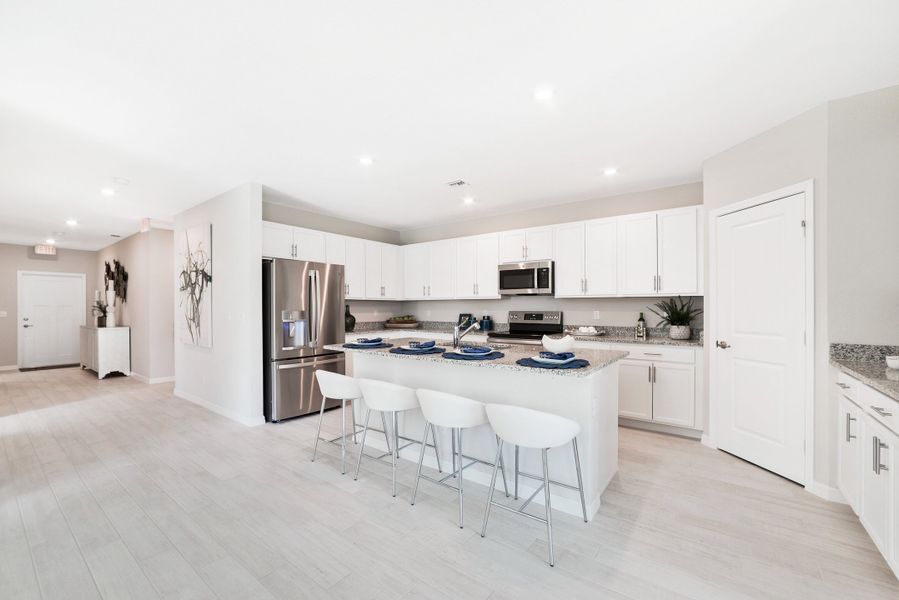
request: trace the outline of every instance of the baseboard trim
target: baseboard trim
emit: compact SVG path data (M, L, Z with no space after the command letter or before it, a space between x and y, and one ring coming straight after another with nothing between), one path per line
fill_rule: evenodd
M19 369L18 365L7 365L5 366L0 366L0 371L12 371L19 370Z
M805 489L812 494L826 500L842 504L848 504L842 493L839 489L813 480L809 485L805 486Z
M256 417L250 418L237 414L232 411L223 408L215 404L211 403L200 397L176 388L172 391L174 396L184 400L188 401L243 425L250 426L264 425L265 421L263 414Z
M709 448L717 450L718 448L717 443L707 434L703 433L700 440L701 444Z
M175 378L173 376L150 378L136 372L132 371L130 375L133 378L142 383L152 385L156 384L174 382Z
M668 434L695 440L700 440L701 432L693 429L643 421L619 417L618 422L620 426L636 429Z

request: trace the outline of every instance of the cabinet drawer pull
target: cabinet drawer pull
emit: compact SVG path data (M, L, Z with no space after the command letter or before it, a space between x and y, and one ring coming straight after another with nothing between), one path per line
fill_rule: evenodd
M872 405L869 407L876 412L879 415L883 417L889 417L893 415L894 414L890 412L881 407L877 407Z
M644 355L649 356L662 356L662 353L652 352L643 352Z
M841 382L836 382L836 385L841 388L845 390L846 389L851 389L851 386Z
M846 442L850 442L851 439L856 439L856 436L851 434L851 422L857 420L850 415L847 411L846 416L846 421L845 425L846 435Z

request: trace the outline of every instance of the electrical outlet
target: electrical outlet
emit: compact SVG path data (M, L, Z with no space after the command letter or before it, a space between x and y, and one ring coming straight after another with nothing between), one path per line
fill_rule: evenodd
M600 318L600 311L595 311L597 310L593 311L593 319L595 320L599 320Z

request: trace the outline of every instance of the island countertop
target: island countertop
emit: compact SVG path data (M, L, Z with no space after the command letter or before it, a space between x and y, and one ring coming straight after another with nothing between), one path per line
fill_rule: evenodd
M540 352L542 348L538 346L526 346L499 344L483 344L494 347L505 355L501 358L493 360L457 360L447 359L437 353L418 355L390 353L391 348L360 349L346 348L341 344L325 345L326 350L334 350L372 355L382 355L401 360L423 361L457 365L465 367L490 368L568 377L586 377L628 356L628 352L578 348L572 349L577 358L587 360L590 364L586 367L575 369L545 369L521 366L516 363L518 359L532 357ZM407 345L412 341L428 341L428 337L403 337L384 340L396 347ZM453 351L450 344L446 351ZM441 342L437 341L438 348L442 346Z

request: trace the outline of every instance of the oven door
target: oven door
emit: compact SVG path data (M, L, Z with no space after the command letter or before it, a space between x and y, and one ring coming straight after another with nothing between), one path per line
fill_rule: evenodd
M542 261L537 263L527 263L507 264L499 266L499 292L503 295L553 295L553 270L551 261Z

